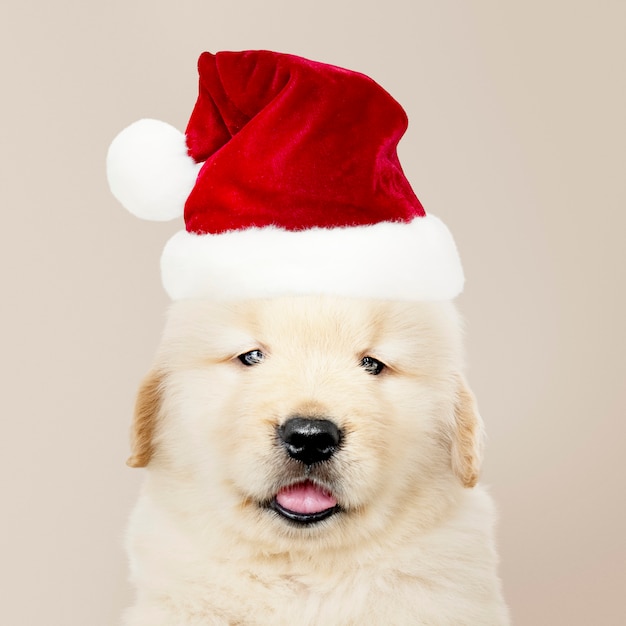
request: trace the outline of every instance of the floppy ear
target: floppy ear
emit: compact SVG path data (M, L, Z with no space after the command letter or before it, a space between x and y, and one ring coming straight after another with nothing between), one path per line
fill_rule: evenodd
M477 484L479 476L482 457L483 439L483 427L482 420L478 412L475 398L468 386L463 376L459 374L457 378L457 386L451 449L452 457L452 468L461 481L464 487L471 488Z
M153 438L156 422L161 406L161 397L163 377L161 372L153 370L146 376L141 385L136 399L132 429L131 440L132 453L126 464L131 467L145 467L150 460L153 450Z

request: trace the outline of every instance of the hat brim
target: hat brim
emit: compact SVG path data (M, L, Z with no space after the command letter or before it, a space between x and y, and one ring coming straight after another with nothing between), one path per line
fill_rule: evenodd
M256 228L213 235L180 231L169 240L162 254L161 267L164 287L172 299L202 298L233 300L299 295L327 294L350 297L395 300L450 300L462 292L464 276L456 245L446 225L433 215L425 215L408 223L384 222L368 226L328 229L319 228L303 231L287 231L276 227Z

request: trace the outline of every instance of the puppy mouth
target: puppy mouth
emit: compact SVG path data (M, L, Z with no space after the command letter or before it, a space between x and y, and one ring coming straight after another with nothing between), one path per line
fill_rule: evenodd
M337 500L329 491L310 481L306 480L280 489L274 498L269 502L268 506L281 516L292 522L303 525L308 525L316 523L328 518L340 510Z

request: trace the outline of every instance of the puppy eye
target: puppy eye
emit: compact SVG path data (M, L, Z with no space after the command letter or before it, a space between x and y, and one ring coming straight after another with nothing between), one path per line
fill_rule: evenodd
M377 375L381 373L386 366L380 361L374 358L369 356L364 356L360 364L365 370L368 373L372 375Z
M264 353L259 350L253 350L246 353L242 354L237 357L241 363L247 366L253 366L258 364L262 362L265 358Z

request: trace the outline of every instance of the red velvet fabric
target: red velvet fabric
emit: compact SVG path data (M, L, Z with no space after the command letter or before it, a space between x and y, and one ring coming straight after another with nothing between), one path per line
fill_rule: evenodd
M203 53L199 60L199 96L186 131L189 154L198 162L205 162L185 206L185 221L188 232L215 234L233 230L274 225L290 230L366 225L386 221L408 221L426 214L402 172L395 147L407 128L406 114L398 103L375 82L361 74L294 56L266 51L235 52Z

